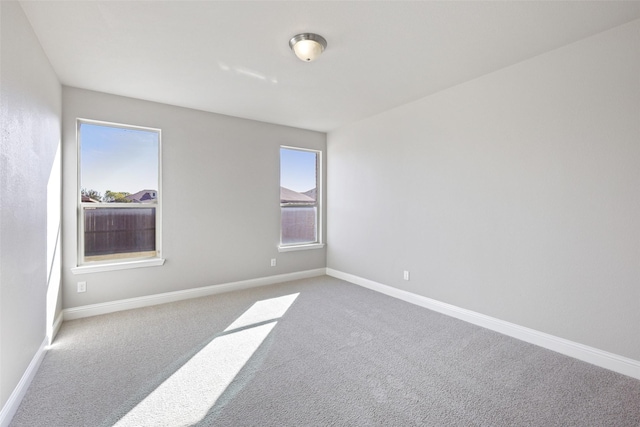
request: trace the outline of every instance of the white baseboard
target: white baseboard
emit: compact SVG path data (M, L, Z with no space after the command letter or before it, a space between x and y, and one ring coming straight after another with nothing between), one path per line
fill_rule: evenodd
M631 359L538 331L435 300L360 277L332 269L327 267L326 274L352 283L426 308L512 337L616 372L635 378L640 380L640 361Z
M77 307L63 310L63 314L64 320L70 320L138 308L150 306L233 291L274 284L289 281L325 275L327 269L323 268L271 276L223 284L158 294L103 303Z
M49 342L49 338L46 336L40 347L37 351L20 380L0 412L0 427L8 427L20 404L40 365L46 353L46 348Z

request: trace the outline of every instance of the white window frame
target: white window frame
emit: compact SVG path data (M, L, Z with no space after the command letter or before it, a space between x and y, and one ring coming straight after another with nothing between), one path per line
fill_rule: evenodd
M280 207L280 220L279 224L280 232L280 242L278 248L279 252L299 251L300 250L319 249L324 247L323 238L323 186L323 176L322 172L323 168L323 154L321 150L312 149L285 145L281 145L278 152L280 160L280 150L284 149L311 152L316 154L316 242L282 244L282 203L279 203ZM279 184L278 189L281 185L280 180L282 176L278 175ZM279 171L282 166L280 162Z
M82 274L143 267L160 266L166 261L162 257L162 138L162 129L95 120L78 118L76 124L77 158L77 183L76 187L77 197L77 212L76 216L77 224L77 266L71 269L74 274ZM82 202L81 191L81 141L80 128L82 124L88 124L115 128L139 130L158 133L158 183L156 203L152 205L129 204L95 203ZM101 261L84 261L84 208L97 208L137 208L152 207L156 209L155 240L155 255L151 256L131 257L126 257Z

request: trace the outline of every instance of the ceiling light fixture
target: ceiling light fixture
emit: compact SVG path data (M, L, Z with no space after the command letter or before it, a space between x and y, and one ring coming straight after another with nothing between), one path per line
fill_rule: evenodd
M297 35L290 39L289 45L299 59L306 62L314 61L323 52L327 45L327 41L320 35L311 33L303 33Z

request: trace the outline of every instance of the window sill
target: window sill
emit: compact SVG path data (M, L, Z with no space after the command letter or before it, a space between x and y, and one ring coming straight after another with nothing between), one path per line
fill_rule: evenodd
M323 243L315 243L311 244L293 245L283 246L279 246L278 248L278 252L286 252L303 250L318 249L324 248L325 244Z
M72 273L76 275L118 270L147 267L160 266L164 265L165 259L163 258L154 258L150 259L127 261L108 263L89 265L84 265L71 268Z

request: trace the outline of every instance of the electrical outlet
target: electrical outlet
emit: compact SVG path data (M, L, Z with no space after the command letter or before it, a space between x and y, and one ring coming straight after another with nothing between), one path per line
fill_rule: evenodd
M277 264L276 258L272 258L274 259L271 259L271 267L275 267Z
M405 281L409 281L410 280L409 271L404 270L403 277Z
M82 281L84 282L78 282L77 285L77 292L79 293L86 292L86 281Z

